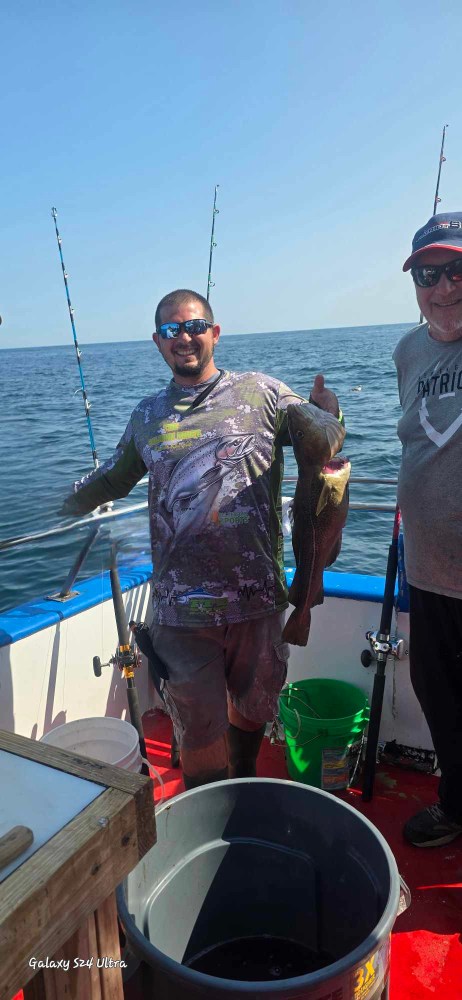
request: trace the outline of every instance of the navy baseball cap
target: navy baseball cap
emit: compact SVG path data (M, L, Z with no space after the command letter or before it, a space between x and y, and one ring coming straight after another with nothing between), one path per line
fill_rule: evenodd
M412 253L403 265L403 271L408 271L416 263L421 252L429 249L440 248L462 253L462 212L435 214L423 227L416 232L412 242Z

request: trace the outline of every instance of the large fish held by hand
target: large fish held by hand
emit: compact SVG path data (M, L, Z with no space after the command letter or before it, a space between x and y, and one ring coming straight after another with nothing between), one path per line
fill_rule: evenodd
M295 575L289 591L289 600L295 607L284 627L282 639L291 644L305 646L309 636L312 607L323 602L323 569L334 562L340 553L342 532L348 513L348 484L351 468L349 459L335 456L343 444L345 431L336 417L308 403L291 404L287 407L288 425L298 469L298 478L292 510L293 514L292 542L296 565Z

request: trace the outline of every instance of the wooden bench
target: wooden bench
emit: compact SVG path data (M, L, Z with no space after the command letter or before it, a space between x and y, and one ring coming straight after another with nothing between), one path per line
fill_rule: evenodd
M10 1000L19 989L24 989L25 1000L60 1000L68 995L73 1000L123 1000L122 971L115 897L116 887L156 842L152 779L0 730L0 1000Z

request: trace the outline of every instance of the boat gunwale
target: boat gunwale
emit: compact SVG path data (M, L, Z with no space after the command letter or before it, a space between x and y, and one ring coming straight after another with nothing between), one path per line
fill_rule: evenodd
M78 582L76 595L63 602L43 596L20 605L0 614L0 648L10 645L83 612L111 599L111 591L109 570ZM324 594L326 598L332 597L381 604L383 600L385 581L384 577L365 574L325 571L324 576ZM122 592L126 592L137 587L150 582L152 575L152 562L126 567L118 567ZM407 611L406 602L401 599L397 586L395 591L398 610ZM288 587L292 581L295 569L286 567L286 576Z

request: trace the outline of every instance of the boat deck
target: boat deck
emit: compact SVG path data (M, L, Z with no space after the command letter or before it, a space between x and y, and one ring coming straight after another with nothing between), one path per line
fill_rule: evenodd
M404 823L413 813L437 800L437 777L389 765L377 769L374 799L368 804L362 802L360 788L352 788L336 794L365 815L383 834L395 855L400 873L410 888L412 896L411 907L397 918L392 936L390 1000L462 1000L462 837L443 848L421 849L405 844L401 831ZM181 770L170 769L170 721L161 712L144 714L144 724L149 759L163 777L166 799L184 791ZM288 778L283 749L265 739L258 760L258 776ZM127 984L126 1000L141 1000L140 994ZM156 800L161 796L156 787Z
M357 809L376 825L388 842L396 858L399 870L411 890L412 900L410 907L397 918L392 936L390 1000L462 1000L462 837L443 848L419 849L406 844L401 833L403 824L409 816L437 799L437 777L389 765L377 769L374 799L369 803L363 803L359 786L336 794ZM170 768L171 721L161 712L148 712L143 717L148 757L163 778L165 799L171 798L184 790L181 769ZM273 746L265 738L258 758L258 776L263 777L288 778L282 746ZM146 1000L141 991L135 974L124 986L125 1000ZM160 800L160 788L156 782L155 799ZM20 992L13 1000L22 1000Z

